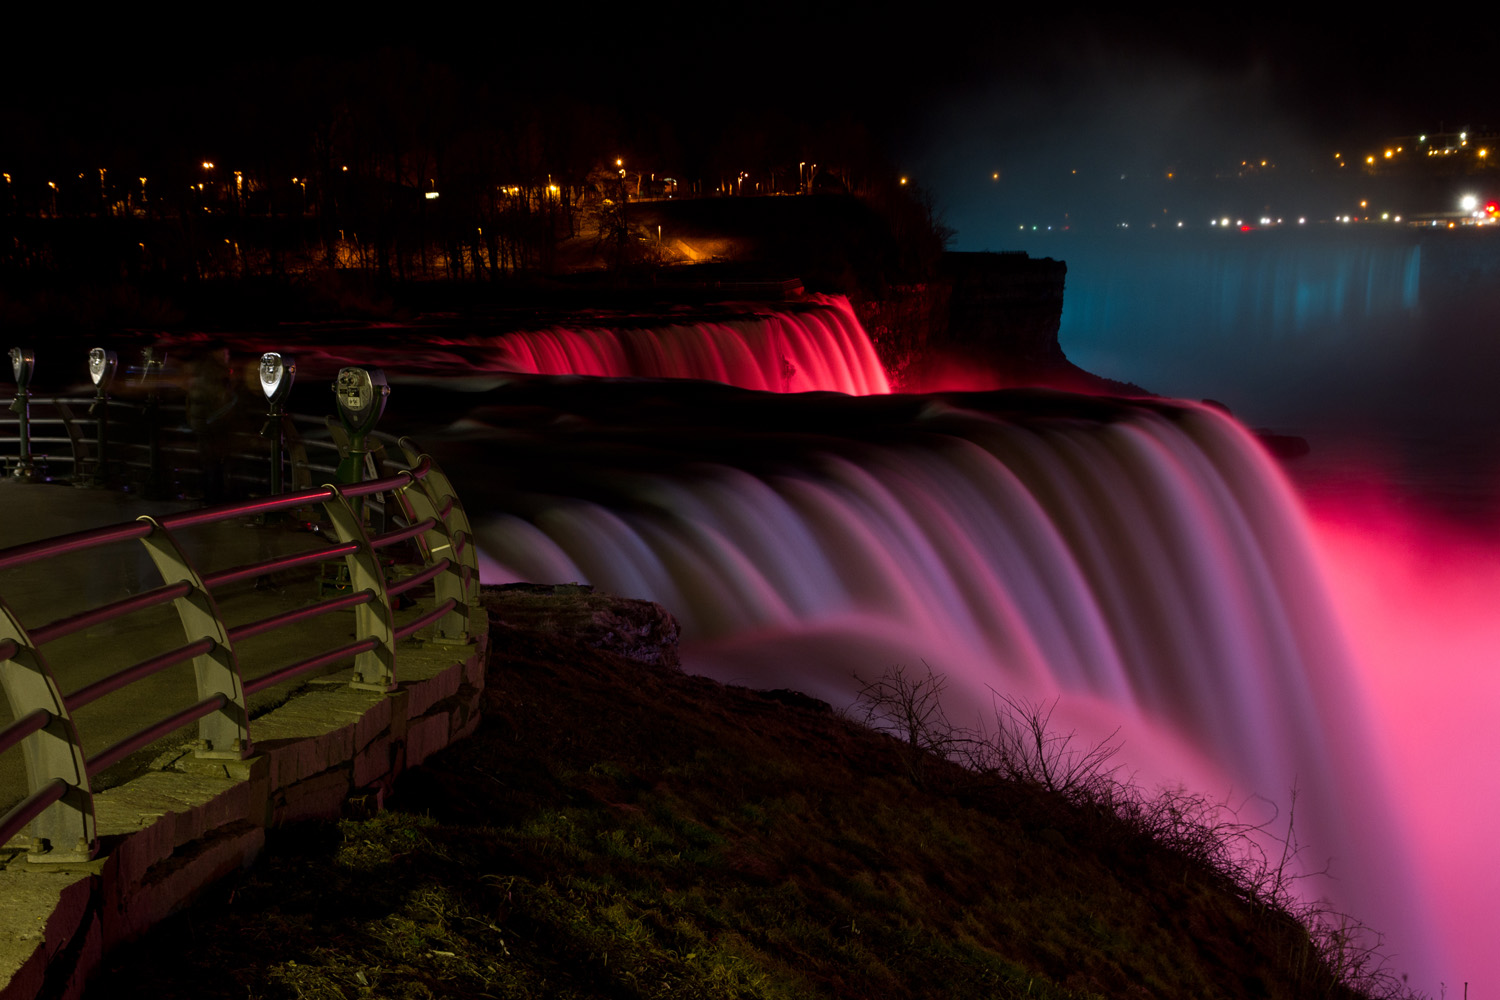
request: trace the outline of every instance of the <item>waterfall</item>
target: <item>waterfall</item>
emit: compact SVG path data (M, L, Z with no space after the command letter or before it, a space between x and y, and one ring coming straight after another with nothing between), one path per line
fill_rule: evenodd
M791 303L738 303L714 305L713 312L722 318L606 315L498 333L485 326L470 330L449 322L440 326L370 330L360 343L324 343L301 348L304 363L315 358L325 366L378 365L407 382L435 379L443 384L488 387L510 373L708 380L738 387L775 392L833 391L850 395L889 394L890 385L868 335L844 296L811 295ZM287 345L266 340L262 350L281 350Z
M602 326L560 326L497 337L491 363L496 369L527 373L705 379L745 388L782 392L829 390L854 395L890 392L889 385L871 344L844 297L812 296L810 309L765 311L744 318L636 327Z
M1462 941L1470 910L1448 912L1450 901L1479 897L1417 892L1414 867L1452 849L1469 864L1485 864L1484 851L1412 814L1453 815L1453 794L1412 794L1410 743L1434 723L1402 723L1401 743L1371 733L1368 664L1350 662L1300 505L1252 436L1216 410L1191 404L1093 399L1038 391L892 396L847 301L815 297L801 304L735 308L733 318L615 322L602 318L516 333L430 331L382 357L378 346L324 349L329 361L388 364L405 408L429 421L421 436L453 476L476 527L486 581L589 582L621 595L656 599L682 620L687 669L756 688L793 687L841 706L892 665L929 665L949 677L947 715L963 726L989 715L997 692L1054 705L1052 724L1091 742L1116 736L1136 781L1222 796L1263 820L1274 802L1284 823L1296 788L1296 830L1312 872L1329 860L1334 881L1313 878L1302 884L1385 934L1397 968L1426 989L1452 971L1436 941ZM1335 268L1323 294L1268 262L1257 279L1280 289L1278 303L1354 302ZM1420 257L1372 254L1360 284L1413 295ZM611 372L629 378L576 378L577 372ZM431 421L461 412L442 435Z
M612 382L577 385L532 380L493 392L450 446L465 448L462 466L497 470L464 488L492 580L587 581L612 592L659 601L682 620L687 669L758 688L789 686L846 706L860 685L893 664L925 661L950 678L949 717L967 722L989 711L994 692L1059 703L1054 722L1098 740L1118 728L1138 779L1235 797L1253 793L1286 809L1297 788L1297 835L1340 879L1316 889L1401 943L1408 962L1426 951L1422 903L1412 890L1360 693L1294 496L1252 437L1220 412L1196 405L1096 400L1036 392L858 399L760 395L706 387L679 403L658 386Z

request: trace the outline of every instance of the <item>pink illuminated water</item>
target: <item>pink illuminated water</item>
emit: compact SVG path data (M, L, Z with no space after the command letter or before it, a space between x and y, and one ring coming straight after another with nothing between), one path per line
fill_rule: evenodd
M1232 420L1207 407L997 394L804 404L725 395L714 418L695 432L736 445L707 459L700 440L649 427L627 430L629 400L604 400L574 417L579 434L548 432L547 470L524 465L537 494L475 518L489 580L587 581L613 592L658 600L684 622L684 660L694 671L754 687L792 687L847 706L861 683L895 663L927 662L951 678L949 716L968 722L987 713L994 690L1059 703L1054 722L1097 740L1119 728L1129 766L1146 787L1180 784L1239 802L1254 794L1284 810L1297 788L1297 829L1313 869L1332 856L1333 876L1308 887L1387 934L1404 970L1425 978L1439 969L1423 869L1412 861L1409 829L1391 797L1390 774L1368 683L1351 657L1299 503L1259 445ZM601 486L564 496L545 480L574 448ZM632 455L630 468L602 468L596 428L605 426L610 445ZM510 411L503 405L483 417L504 428Z

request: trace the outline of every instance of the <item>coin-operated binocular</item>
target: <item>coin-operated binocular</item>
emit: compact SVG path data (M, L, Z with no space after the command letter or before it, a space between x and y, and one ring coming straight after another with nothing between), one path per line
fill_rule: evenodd
M295 378L296 364L292 356L268 351L261 356L258 370L260 386L268 404L268 418L261 435L271 439L272 459L270 488L273 496L283 492L283 459L284 442L283 403L289 393Z
M36 481L38 477L30 447L29 416L30 383L32 378L35 360L34 353L30 348L14 347L8 351L16 384L15 396L10 409L19 416L17 463L11 474L12 478L22 481Z
M90 350L88 360L88 367L91 380L96 388L96 396L89 413L94 414L108 398L108 391L118 369L118 358L115 352L96 347Z
M118 370L118 358L115 352L97 347L90 350L88 357L88 368L90 377L95 387L95 397L87 412L96 419L96 453L92 470L87 475L79 474L75 480L75 486L97 486L103 481L106 464L108 433L108 408L109 390Z
M342 483L352 483L361 481L368 449L366 445L367 438L383 412L390 387L382 370L347 367L340 370L333 385L334 394L340 420L349 437L348 455L341 461L337 471L337 480Z

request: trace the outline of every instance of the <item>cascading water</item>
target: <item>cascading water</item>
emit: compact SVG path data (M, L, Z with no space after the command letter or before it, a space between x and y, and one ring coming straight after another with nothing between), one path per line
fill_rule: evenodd
M454 468L495 470L463 486L493 580L586 581L616 593L656 599L682 619L689 669L756 687L790 687L847 705L860 684L893 664L925 661L951 678L949 717L970 720L989 711L994 691L1059 703L1053 722L1100 740L1119 727L1131 766L1145 785L1182 783L1214 794L1257 794L1286 807L1297 788L1297 833L1342 879L1315 888L1392 937L1415 972L1432 956L1385 793L1357 679L1350 669L1297 508L1285 484L1250 436L1216 410L1190 405L1092 400L1042 392L927 397L764 396L703 385L677 397L659 383L567 383L527 378L491 393L449 442Z
M883 369L846 298L813 295L810 309L764 312L749 318L627 328L561 326L509 335L495 342L492 368L529 373L705 379L746 388L780 392L830 390L855 395L890 392Z
M1389 775L1409 773L1411 737L1373 739L1364 701L1372 680L1351 668L1297 502L1254 441L1228 417L1198 405L1111 401L1036 392L853 399L836 393L887 393L867 338L843 300L816 298L804 305L736 308L736 318L698 324L639 321L589 332L559 328L499 335L427 331L384 358L377 347L323 348L326 362L388 365L409 412L466 410L446 434L421 432L457 480L481 539L487 580L588 581L623 595L655 598L684 621L689 668L752 687L790 686L841 704L891 665L927 662L951 678L949 715L961 724L989 714L995 691L1057 703L1053 723L1097 740L1117 730L1140 783L1178 785L1240 801L1257 792L1286 810L1296 787L1296 830L1313 870L1330 857L1337 881L1306 884L1385 934L1397 968L1427 990L1451 967L1434 940L1472 942L1463 911L1438 913L1440 935L1427 927L1428 900L1413 888L1407 826L1421 827L1423 888L1431 882L1431 856L1457 841L1387 801L1396 794L1451 812L1411 781L1391 787ZM510 375L510 370L567 368L629 376L682 376L677 382ZM794 393L746 393L692 377ZM1460 958L1473 969L1484 952L1465 944ZM1485 853L1466 845L1459 853L1470 865Z
M576 321L502 333L455 330L452 325L400 329L400 346L384 346L391 331L369 331L371 336L351 344L338 344L325 337L316 345L299 348L302 362L320 361L325 365L380 365L406 380L434 375L450 385L462 378L470 387L494 384L496 374L513 373L708 380L744 388L778 392L832 391L855 395L890 393L890 385L871 342L844 296L810 295L793 303L770 306L748 302L713 307L723 318L680 321L660 316L599 316L587 324ZM262 350L283 350L288 345L266 340Z

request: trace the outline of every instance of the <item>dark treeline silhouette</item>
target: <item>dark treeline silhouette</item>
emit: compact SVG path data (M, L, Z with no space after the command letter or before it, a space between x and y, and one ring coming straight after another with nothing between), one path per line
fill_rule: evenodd
M631 201L851 191L888 205L906 199L865 124L830 100L822 110L714 100L697 91L682 95L640 81L622 82L619 89L550 87L544 75L525 86L411 51L387 49L346 58L236 64L212 83L213 97L190 99L192 122L170 108L186 100L178 90L137 88L112 100L107 93L73 120L11 109L11 125L27 135L54 135L5 150L0 274L12 283L50 276L103 281L281 278L349 268L390 281L449 279L490 281L590 266L619 268L632 261Z

